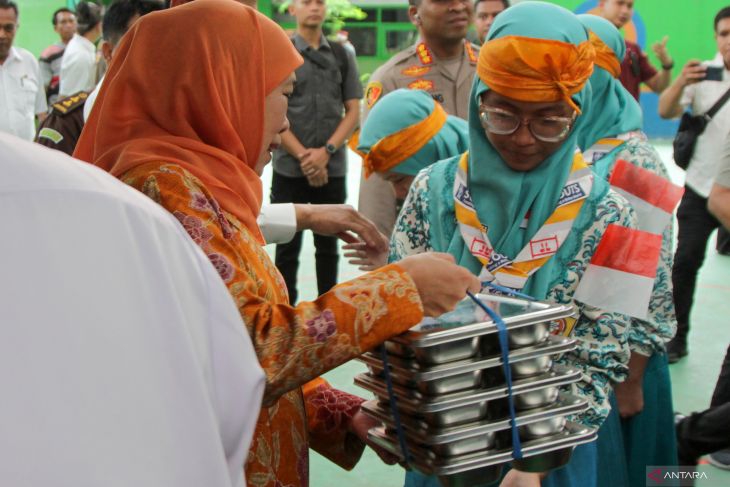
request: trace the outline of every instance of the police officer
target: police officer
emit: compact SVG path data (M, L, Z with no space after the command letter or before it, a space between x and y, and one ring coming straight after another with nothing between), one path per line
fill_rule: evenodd
M409 0L409 17L418 30L420 37L416 44L398 53L373 73L365 93L364 121L370 108L385 94L400 88L418 89L427 91L452 115L467 119L468 99L477 62L478 48L466 40L466 35L473 18L473 0L453 0L445 2L437 0ZM397 214L395 196L389 184L375 173L368 179L361 178L359 202L359 210L367 217L374 221L380 230L387 235L391 233Z

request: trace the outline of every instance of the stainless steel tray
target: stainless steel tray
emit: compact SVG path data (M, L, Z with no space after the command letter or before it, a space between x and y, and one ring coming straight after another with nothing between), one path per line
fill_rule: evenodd
M446 476L456 475L464 472L502 464L512 461L517 469L530 471L531 466L537 465L544 470L556 468L564 464L569 460L572 448L578 445L594 441L598 431L572 422L567 422L563 430L558 434L522 443L523 459L513 461L511 449L497 450L488 450L447 458L435 456L426 449L414 447L409 449L412 459L412 465L424 473L433 475ZM405 457L400 450L397 439L387 434L383 427L371 429L368 435L370 441L402 459Z
M467 389L472 389L484 385L487 381L482 372L483 370L502 366L502 357L498 355L487 358L477 358L433 366L424 366L414 360L400 359L393 357L389 357L392 378L395 383L409 387L416 388L423 393L429 395L440 395ZM531 368L536 373L548 371L549 367L537 368L528 361L541 362L543 356L561 354L576 348L577 344L576 340L560 336L550 336L544 343L531 347L527 347L509 352L510 363L516 364L514 368ZM378 375L383 371L383 365L379 355L369 352L361 356L357 359L366 364L373 374ZM501 377L501 370L496 372L497 377ZM527 362L520 366L518 362Z
M455 310L435 318L427 318L407 332L391 340L396 343L413 348L425 348L451 342L494 333L498 332L496 324L489 316L470 299L466 299L459 303ZM575 308L569 305L563 305L483 294L476 295L487 305L499 313L505 323L508 331L524 326L566 318L575 315Z
M488 419L501 416L501 412L507 405L507 389L505 385L494 387L460 392L437 397L423 396L417 391L394 385L394 391L400 411L410 416L419 418L429 425L445 427ZM515 404L520 409L543 406L547 403L535 404L534 394L556 397L560 387L576 382L581 378L581 372L577 369L556 365L552 371L537 377L515 381L513 385ZM355 378L355 384L374 393L383 404L388 404L388 395L384 380L362 373Z
M420 444L429 446L446 444L477 436L485 435L510 429L510 422L508 416L494 421L482 421L451 427L436 427L405 414L401 414L401 423L407 438ZM531 425L544 425L556 423L555 419L579 413L586 410L588 406L587 400L567 393L562 393L555 404L547 407L520 412L516 416L516 426L534 433L537 426L528 429ZM382 422L387 428L395 428L395 422L388 407L380 404L375 401L366 401L361 407L363 412ZM562 424L557 428L553 433L562 428Z
M507 397L508 391L505 384L496 386L465 391L439 396L430 396L423 394L417 390L394 385L394 393L397 398L399 408L414 414L432 413ZM564 386L579 381L581 376L581 371L576 368L563 365L554 365L552 370L539 376L514 381L512 388L514 396L521 395L547 388ZM373 393L384 401L388 400L388 393L384 379L366 373L357 375L354 381L356 385Z

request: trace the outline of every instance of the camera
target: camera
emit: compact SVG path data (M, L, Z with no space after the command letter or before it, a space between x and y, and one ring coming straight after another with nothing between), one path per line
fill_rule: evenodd
M724 68L720 67L711 66L706 68L706 75L703 81L723 81L723 74Z

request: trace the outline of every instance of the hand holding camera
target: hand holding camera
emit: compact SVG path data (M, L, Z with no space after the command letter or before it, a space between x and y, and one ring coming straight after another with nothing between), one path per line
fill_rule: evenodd
M694 59L688 61L683 68L679 76L679 78L685 86L705 80L708 67L704 65L698 60Z

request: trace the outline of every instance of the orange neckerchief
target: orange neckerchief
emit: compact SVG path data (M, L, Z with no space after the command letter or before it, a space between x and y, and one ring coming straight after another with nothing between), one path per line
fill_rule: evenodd
M435 103L432 113L421 121L383 138L374 145L363 159L364 171L366 178L373 172L384 172L397 165L418 152L421 148L439 132L447 120L447 114L439 103Z
M593 46L596 52L595 64L610 73L614 78L618 78L621 73L621 64L613 50L600 39L601 38L591 31L589 34L589 39Z
M179 165L199 179L211 192L224 210L235 216L251 233L263 242L256 220L262 201L262 183L254 168L262 148L265 98L304 62L282 29L272 21L250 8L230 0L207 0L194 2L141 17L123 38L114 57L94 107L76 148L75 156L98 166L118 177L139 165L150 162L166 162ZM201 28L201 21L216 28ZM185 54L185 61L181 63L180 53Z
M570 97L580 91L592 74L596 51L590 41L586 41L577 46L571 43L518 36L507 36L486 42L480 49L477 73L484 84L501 95L521 101L534 102L552 102L564 100L577 112L582 113Z

